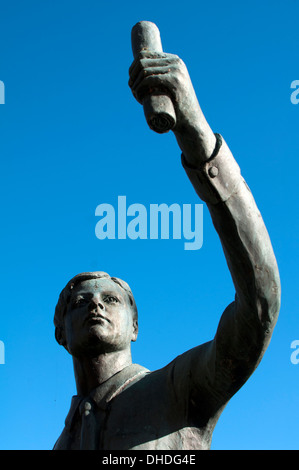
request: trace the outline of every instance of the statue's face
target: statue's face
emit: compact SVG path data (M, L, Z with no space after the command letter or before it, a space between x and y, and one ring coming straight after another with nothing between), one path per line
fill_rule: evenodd
M64 319L66 347L72 355L78 357L93 354L99 354L104 352L119 351L125 349L130 345L131 341L135 341L137 336L137 322L133 321L132 312L127 295L123 289L110 279L93 279L84 281L73 288L71 298Z

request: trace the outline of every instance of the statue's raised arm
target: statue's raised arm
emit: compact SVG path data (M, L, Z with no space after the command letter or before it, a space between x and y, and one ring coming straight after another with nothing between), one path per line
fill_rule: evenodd
M219 236L236 291L235 298L222 315L215 337L212 341L190 351L184 354L176 367L178 378L190 366L194 383L189 386L195 413L203 420L213 420L215 424L220 411L234 393L240 388L255 369L268 345L278 316L280 304L280 283L277 265L267 230L251 193L240 172L239 168L223 138L218 134L214 134L208 124L200 107L185 64L175 55L143 49L130 67L129 84L135 98L142 104L149 93L165 94L170 97L175 110L176 122L172 129L182 152L182 162L186 172L198 195L207 204L216 230ZM217 285L215 285L215 295L217 295Z
M231 397L244 383L259 363L269 343L278 315L280 300L280 284L277 266L268 234L250 191L240 174L240 170L222 137L212 132L199 106L186 66L176 55L164 53L157 37L157 28L148 23L137 28L137 44L135 59L130 69L130 86L135 97L143 106L150 127L161 133L172 128L182 152L182 164L200 198L207 204L215 227L219 235L236 290L235 298L222 315L214 339L184 353L162 368L153 372L132 362L131 343L136 341L138 333L138 311L131 288L126 282L103 271L79 273L69 281L59 295L54 317L56 341L72 356L77 393L73 396L62 432L54 446L54 450L197 450L210 448L213 430L223 408ZM130 462L133 467L136 457L132 454ZM194 304L194 309L200 310L200 306Z

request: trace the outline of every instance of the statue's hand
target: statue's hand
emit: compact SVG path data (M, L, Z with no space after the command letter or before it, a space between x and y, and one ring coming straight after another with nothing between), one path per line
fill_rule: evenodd
M215 138L204 117L198 102L188 71L183 61L176 55L165 53L164 52L158 53L147 51L142 51L132 64L129 70L130 79L129 84L133 94L137 101L142 104L144 97L153 92L157 91L160 93L168 95L172 100L176 114L176 124L173 130L181 148L190 163L195 163L199 160L205 160L210 157L215 145Z
M187 69L183 61L176 55L164 53L157 53L146 51L142 51L137 59L134 61L129 70L130 77L129 84L133 94L139 103L141 104L145 96L154 91L163 92L171 97L176 113L176 117L177 123L174 132L179 131L180 128L185 127L190 121L194 122L197 118L200 109L197 100Z

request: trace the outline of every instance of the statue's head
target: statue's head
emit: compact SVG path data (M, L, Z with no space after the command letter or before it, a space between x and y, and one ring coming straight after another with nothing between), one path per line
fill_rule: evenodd
M78 274L69 281L61 293L55 311L54 320L56 341L67 349L69 353L76 357L91 355L125 349L129 347L131 342L137 340L138 326L138 318L137 309L133 295L129 286L126 282L114 277L110 277L107 273L99 271Z

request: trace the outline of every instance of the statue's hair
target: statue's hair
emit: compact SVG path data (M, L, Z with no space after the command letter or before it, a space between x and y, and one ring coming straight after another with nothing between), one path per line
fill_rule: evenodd
M130 306L131 307L133 320L138 320L138 313L137 308L134 297L130 288L128 284L124 281L120 279L115 277L111 277L108 273L101 271L97 271L95 272L86 272L78 274L69 281L61 292L55 309L54 320L55 329L58 330L63 331L64 327L63 319L67 309L74 287L84 281L92 279L110 279L120 286L126 293L128 297Z

